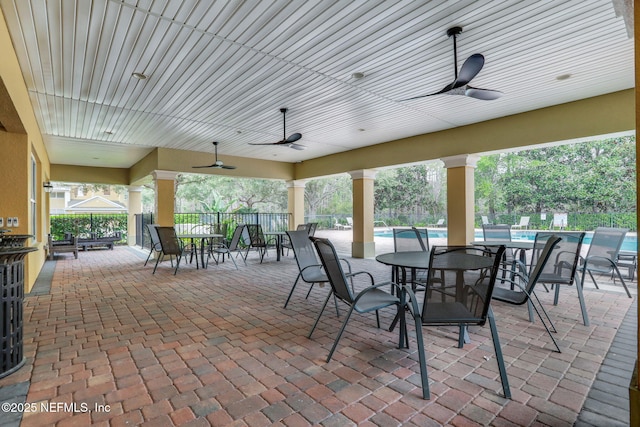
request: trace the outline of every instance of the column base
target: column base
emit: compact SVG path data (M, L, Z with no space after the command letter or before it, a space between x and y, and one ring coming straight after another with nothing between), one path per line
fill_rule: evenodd
M375 242L352 242L352 257L357 258L371 258L375 257Z

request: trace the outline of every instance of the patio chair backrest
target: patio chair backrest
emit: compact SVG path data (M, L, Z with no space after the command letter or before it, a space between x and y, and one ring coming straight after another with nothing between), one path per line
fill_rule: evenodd
M424 245L422 237L416 228L393 228L394 246L394 252L426 251L427 249Z
M321 263L317 256L314 246L306 230L297 230L295 231L287 231L298 267L304 281L311 281L317 277L321 270Z
M544 283L558 283L572 285L575 279L577 268L579 262L581 249L585 233L583 232L561 232L557 233L541 232L537 232L535 239L534 249L532 257L532 266L535 266L542 251L541 248L543 244L552 238L558 237L562 240L554 247L549 259L540 273L539 282Z
M351 290L348 284L348 281L333 245L328 239L313 237L315 238L311 238L320 258L322 265L331 285L333 293L336 297L350 305L355 301Z
M429 271L421 316L423 325L472 324L483 325L487 318L496 277L504 250L504 246L490 249L486 248L466 246L434 246L431 251L429 259Z
M245 227L248 232L251 246L256 247L261 247L266 246L266 242L262 228L260 224L247 224Z
M166 255L182 255L182 246L180 241L177 236L175 229L171 226L155 226L157 231L162 249L162 252Z
M586 257L589 261L589 267L601 267L611 269L611 261L615 262L625 237L629 229L624 228L597 227L594 232Z
M308 231L310 224L309 223L305 223L303 224L299 224L296 229L298 231Z
M157 251L160 251L161 249L160 237L159 236L156 228L159 224L147 224L147 227L151 241L152 248Z
M530 217L528 216L523 216L520 218L520 222L518 225L522 227L524 227L528 226L530 221Z
M242 237L243 232L245 228L245 225L237 225L235 229L230 242L228 246L229 251L234 251L238 249L238 246Z
M482 224L485 225L491 224L487 216L481 216Z
M536 285L540 280L542 274L549 265L553 272L553 266L552 257L556 248L558 248L558 244L562 239L556 235L552 235L545 238L541 239L540 244L544 243L544 245L534 265L533 265L526 284L524 288L526 292L512 291L509 293L510 297L506 299L500 298L500 300L515 304L525 304L532 293Z
M484 224L483 229L484 241L493 240L506 240L511 241L511 226L502 224L498 225Z
M318 223L309 223L309 227L308 232L309 236L312 237L314 236L318 225Z

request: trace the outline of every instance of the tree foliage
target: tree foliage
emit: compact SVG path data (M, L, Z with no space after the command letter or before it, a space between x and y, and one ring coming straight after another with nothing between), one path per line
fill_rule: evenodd
M502 153L484 157L479 161L476 173L476 193L477 211L490 213L501 212L536 213L558 211L593 213L612 212L631 212L636 210L635 151L635 136L626 136L616 138L559 146L553 146L512 153Z

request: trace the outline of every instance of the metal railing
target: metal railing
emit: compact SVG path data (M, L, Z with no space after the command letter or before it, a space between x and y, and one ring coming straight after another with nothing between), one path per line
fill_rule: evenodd
M260 224L264 232L279 231L284 231L288 230L289 226L290 213L227 213L217 212L215 213L174 213L174 220L175 227L178 234L183 234L191 232L194 228L200 228L203 226L213 226L226 224L229 238L238 224ZM150 248L150 239L146 225L154 222L153 214L149 213L135 215L136 219L136 245L143 247Z

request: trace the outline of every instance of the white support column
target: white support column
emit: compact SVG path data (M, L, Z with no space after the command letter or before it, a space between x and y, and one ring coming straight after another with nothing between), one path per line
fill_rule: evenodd
M152 173L155 184L155 222L162 226L174 226L175 199L175 178L179 172L157 170Z
M304 200L306 180L289 180L291 181L286 181L288 193L288 211L291 215L289 225L289 230L295 230L298 224L304 223Z
M464 154L441 159L447 169L447 211L448 245L468 245L474 238L475 197L474 192L475 188L474 173L479 156L470 154Z
M353 227L352 256L358 258L375 257L374 229L373 225L374 219L374 184L377 171L365 169L349 172L352 178L353 194Z
M130 247L136 245L136 226L135 215L142 213L142 186L132 186L128 186L128 206L127 243Z

